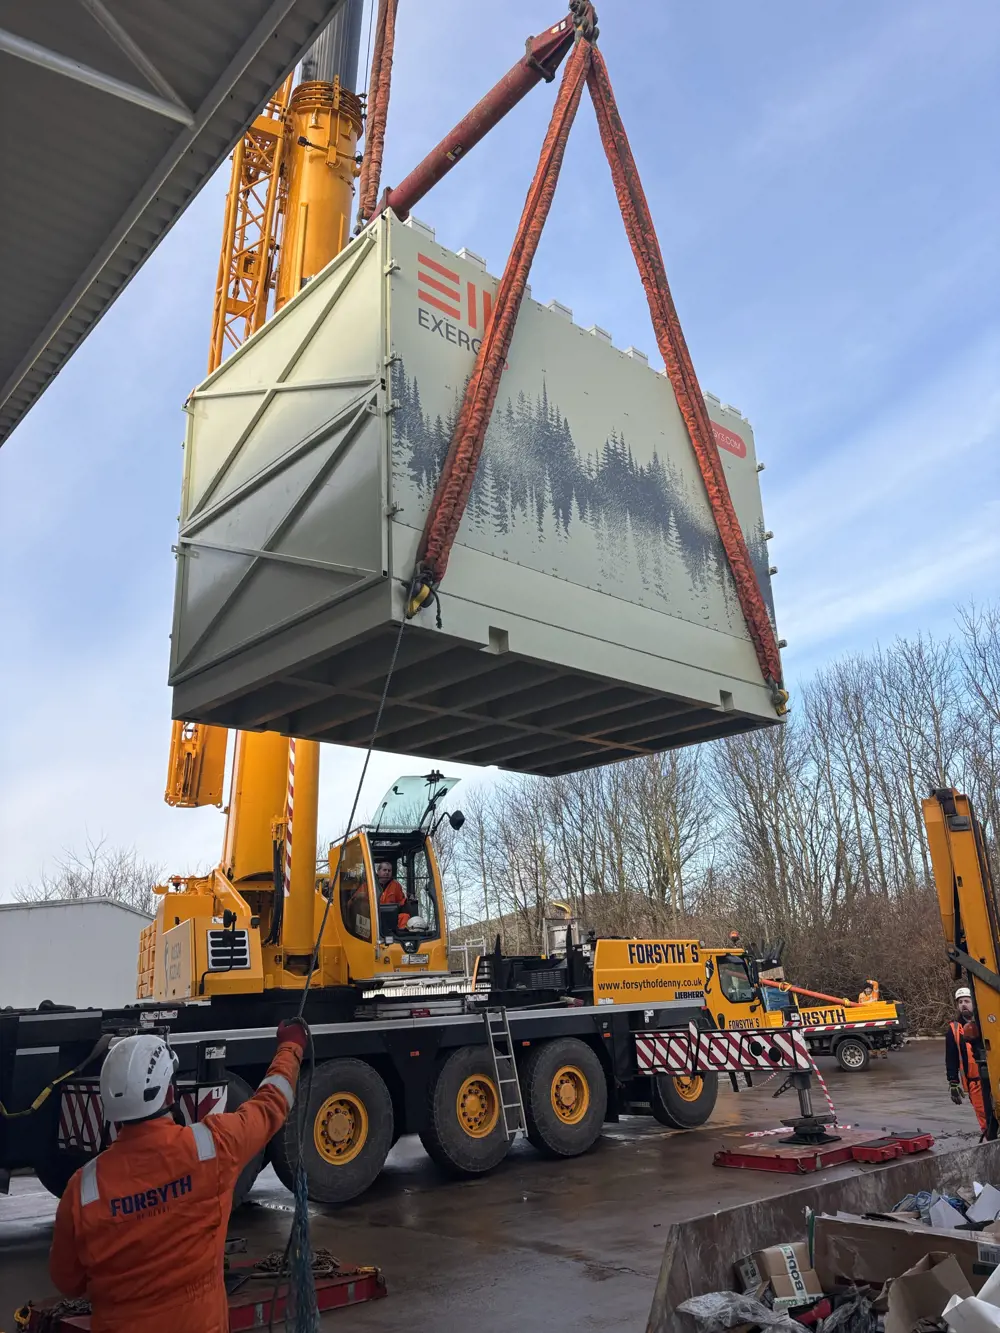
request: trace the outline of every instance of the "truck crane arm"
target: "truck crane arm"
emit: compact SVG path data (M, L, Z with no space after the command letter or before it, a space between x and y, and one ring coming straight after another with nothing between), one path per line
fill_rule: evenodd
M377 217L387 206L403 221L411 209L533 88L543 81L551 82L560 63L573 47L576 30L574 16L570 14L539 34L526 40L524 55L503 77L405 178L398 186L385 190L371 218Z
M966 979L973 993L975 1020L966 1026L966 1035L980 1070L987 1121L986 1138L998 1138L996 1106L1000 1085L1000 913L982 830L967 796L951 788L935 789L923 803L923 813L948 958L953 963L955 980Z
M852 1001L844 997L838 997L804 988L787 982L767 979L761 979L760 984L773 989L805 996L844 1007L860 1007L856 1001Z

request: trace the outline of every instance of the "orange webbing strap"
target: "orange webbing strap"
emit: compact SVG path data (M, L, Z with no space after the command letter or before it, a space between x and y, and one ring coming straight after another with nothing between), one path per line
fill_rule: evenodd
M658 346L687 429L760 667L779 715L786 711L787 694L782 687L780 656L774 632L733 505L705 405L672 299L653 223L600 52L582 35L568 59L548 130L489 322L480 347L422 534L406 614L412 618L429 599L436 597L470 494L532 262L551 205L569 133L587 79L622 214L647 298Z
M398 0L379 0L379 5L366 111L365 144L359 181L358 228L362 227L374 211L378 198L384 148L384 141L390 95L395 32L395 24Z
M449 556L468 500L535 252L553 199L569 132L578 107L592 54L590 43L578 40L566 64L547 133L509 257L497 293L489 326L484 334L428 514L417 555L418 564L415 589L406 612L411 617L434 592L446 572Z
M777 712L786 712L787 694L782 688L782 669L775 634L733 505L705 404L669 288L656 233L602 55L595 47L588 75L588 84L625 226L647 298L658 346L691 442L764 679L771 689Z

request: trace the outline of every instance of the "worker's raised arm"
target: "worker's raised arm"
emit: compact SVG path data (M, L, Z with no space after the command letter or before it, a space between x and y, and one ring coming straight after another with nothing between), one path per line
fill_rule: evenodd
M232 1187L243 1168L267 1143L284 1123L294 1103L294 1094L302 1058L308 1039L308 1031L304 1022L298 1018L280 1023L278 1030L278 1048L265 1076L254 1095L235 1111L211 1116L204 1123L209 1126L218 1151L221 1176L226 1187Z
M75 1222L79 1196L79 1175L71 1179L58 1205L49 1262L50 1274L53 1284L64 1297L80 1297L86 1292L87 1276L81 1261Z

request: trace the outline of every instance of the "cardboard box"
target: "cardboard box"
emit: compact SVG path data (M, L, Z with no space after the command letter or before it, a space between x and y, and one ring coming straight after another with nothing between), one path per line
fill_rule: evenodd
M919 1321L937 1319L953 1295L962 1298L972 1297L972 1289L954 1254L935 1251L926 1256L904 1274L890 1282L886 1292L887 1306L884 1323L885 1333L909 1333Z
M953 1254L975 1294L1000 1261L1000 1236L985 1232L965 1232L952 1229L940 1230L917 1224L888 1223L844 1214L835 1217L820 1215L815 1219L814 1264L820 1282L827 1291L839 1282L867 1284L879 1289L891 1279L900 1277L930 1255L940 1252Z
M823 1295L823 1288L810 1262L808 1245L802 1242L792 1244L776 1245L737 1260L736 1270L745 1291L755 1290L762 1285L768 1286L773 1294L774 1310L786 1310L808 1304Z

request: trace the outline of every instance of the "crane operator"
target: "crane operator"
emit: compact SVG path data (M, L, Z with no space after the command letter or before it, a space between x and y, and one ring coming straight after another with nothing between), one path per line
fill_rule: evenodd
M410 913L406 910L407 900L405 892L394 876L394 869L391 862L383 861L376 866L376 872L379 884L379 906L384 907L400 907L396 927L401 930L405 928L410 919Z
M982 1132L986 1132L987 1124L979 1067L973 1055L965 1030L967 1025L975 1022L974 1005L971 990L967 987L960 987L954 992L958 1014L957 1019L950 1022L946 1038L946 1070L952 1102L959 1104L967 1094L975 1112Z
M188 1127L174 1122L176 1056L160 1037L148 1033L125 1038L111 1048L101 1069L100 1086L105 1114L120 1129L115 1142L73 1175L58 1205L50 1259L51 1280L66 1297L87 1297L92 1305L92 1333L177 1333L228 1333L229 1317L223 1274L224 1245L236 1182L243 1169L281 1127L290 1111L308 1032L303 1020L293 1018L278 1025L278 1049L256 1093L234 1112L215 1114Z

